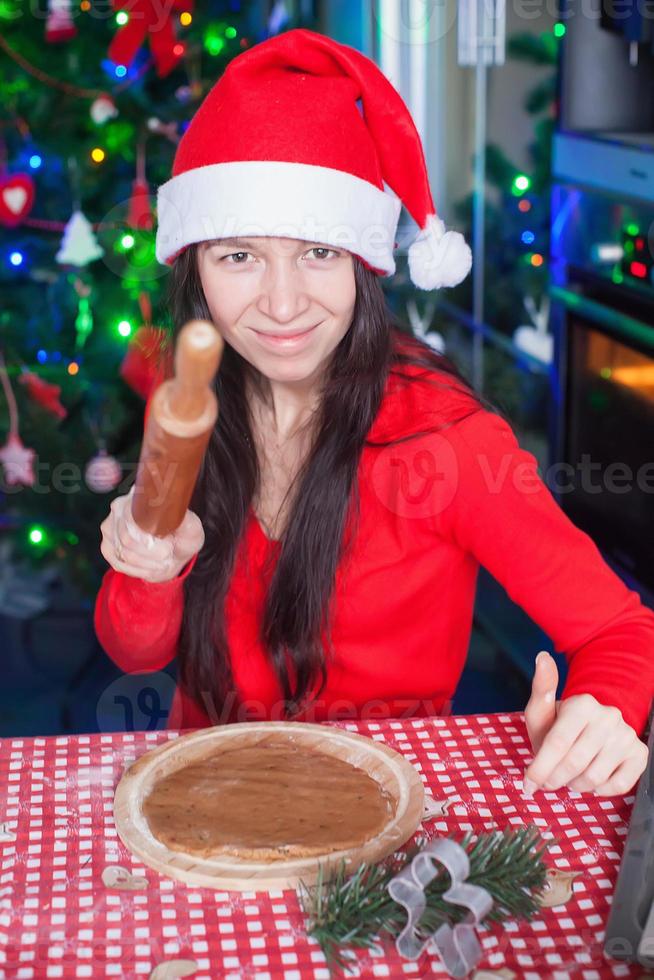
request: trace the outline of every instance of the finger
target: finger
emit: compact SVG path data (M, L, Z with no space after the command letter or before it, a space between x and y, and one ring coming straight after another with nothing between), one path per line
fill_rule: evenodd
M181 525L175 533L184 534L188 534L196 536L200 535L204 536L204 529L200 518L193 511L187 511Z
M106 539L101 542L100 549L103 556L110 566L116 571L135 577L144 577L140 574L142 570L144 575L148 574L147 570L137 569L125 562L119 559L111 543Z
M112 538L106 536L101 543L101 552L110 563L115 563L145 572L162 571L168 574L174 565L171 557L166 561L154 558L149 555L144 555L142 551L133 549L122 544L117 549Z
M121 546L117 549L120 556L121 551L128 548L139 553L144 558L153 559L157 561L167 561L171 559L173 554L173 543L172 536L167 536L163 538L158 538L140 529L133 520L125 514L116 523L116 541Z
M605 748L603 734L597 731L596 727L589 724L579 736L561 762L553 768L542 787L548 790L556 790L566 785L571 789L578 791L592 790L595 786L589 784L586 771L595 761Z
M153 580L153 576L172 577L174 568L173 564L144 558L137 552L124 548L118 553L109 540L104 540L100 547L101 552L110 565L117 570L135 577L141 577L148 580Z
M119 495L112 500L110 504L110 512L117 516L122 516L126 514L131 514L131 506L134 489L133 486L127 494Z
M159 537L142 529L134 520L131 510L131 498L134 493L134 486L126 498L126 507L123 517L124 524L127 529L131 540L126 542L130 546L134 545L140 548L144 548L153 555L166 562L172 558L184 557L190 549L183 534L180 539L183 543L180 557L176 553L176 544L175 533ZM200 548L204 538L204 534L201 523L197 515L191 514L199 526L202 539L196 547L193 536L190 541L191 553ZM184 528L183 523L176 534ZM191 512L187 511L185 519Z
M127 499L125 495L119 495L112 500L110 504L110 512L114 514L122 513L125 504L125 500Z
M155 541L164 539L157 538L152 534L142 529L135 521L131 511L131 502L126 500L125 507L122 516L122 523L132 539L133 540L151 549Z
M542 651L537 655L532 683L531 695L524 712L526 726L534 754L538 752L545 736L555 722L557 715L557 711L555 699L558 682L558 671L554 660L547 651Z
M173 543L172 536L167 536L163 538L159 538L140 529L134 523L123 522L120 532L120 538L123 546L139 552L144 557L158 561L166 561L171 559L173 555Z
M587 716L578 710L571 712L565 712L565 702L563 702L556 721L545 736L540 749L525 773L525 777L537 786L542 787L552 772L563 760L588 723Z
M191 556L200 550L204 543L205 538L203 530L201 528L188 533L175 533L173 536L173 551L175 556L179 558Z
M169 572L173 565L172 554L165 559L143 555L142 551L128 547L122 546L119 552L115 552L118 560L135 568L150 572L155 572L160 570L164 573Z
M142 571L146 573L150 570L141 567L139 563L133 560L133 555L127 555L125 551L117 552L112 541L108 538L103 538L100 544L100 551L104 559L118 572L125 572L129 568L129 574L133 574L137 571Z
M593 761L579 779L581 791L592 791L609 780L616 769L637 750L636 744L638 740L634 730L623 724L620 730L614 734L604 738L602 747ZM577 790L577 785L569 787Z
M595 788L596 795L603 796L623 795L633 788L647 766L648 756L648 751L646 746L638 740L642 750L638 749L627 759L623 761L611 775L609 779Z

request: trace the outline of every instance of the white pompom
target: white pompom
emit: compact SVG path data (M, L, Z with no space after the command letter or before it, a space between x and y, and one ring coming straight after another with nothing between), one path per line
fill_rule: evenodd
M92 104L90 108L90 114L93 121L98 125L102 125L109 120L114 118L118 115L118 111L111 97L104 95L100 95Z
M462 234L454 231L445 231L444 221L436 215L429 215L425 226L410 247L408 253L408 261L411 280L417 287L427 290L456 285L466 277L472 267L472 253Z

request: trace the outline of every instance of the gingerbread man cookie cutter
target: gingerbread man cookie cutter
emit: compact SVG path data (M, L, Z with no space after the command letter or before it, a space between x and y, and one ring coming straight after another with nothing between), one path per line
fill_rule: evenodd
M388 890L394 900L405 907L408 914L408 923L396 939L397 952L405 958L416 960L430 943L434 943L446 969L454 977L465 977L479 962L482 956L482 948L475 929L490 911L494 901L486 889L466 882L470 867L468 855L462 847L449 839L439 839L428 844L388 884ZM469 913L463 921L452 926L445 922L425 939L420 938L416 929L426 908L425 887L438 875L440 870L435 862L442 864L450 875L451 885L443 894L443 900L469 908Z

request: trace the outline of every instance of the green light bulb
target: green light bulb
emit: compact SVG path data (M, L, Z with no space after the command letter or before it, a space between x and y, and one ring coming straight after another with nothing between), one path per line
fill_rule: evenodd
M76 351L81 350L93 328L93 317L88 296L80 296L78 306L78 313L75 321L76 335Z
M15 0L0 0L0 19L11 20L15 19L21 16L23 12L16 8L19 6L15 3Z
M219 32L219 28L215 25L211 25L204 36L204 44L205 48L210 55L215 56L219 55L225 46L225 41Z
M512 192L515 196L519 196L529 189L531 183L529 178L523 174L519 174L514 178L512 186Z
M34 526L29 529L28 536L29 540L32 544L36 545L43 544L45 536L42 528L38 526Z

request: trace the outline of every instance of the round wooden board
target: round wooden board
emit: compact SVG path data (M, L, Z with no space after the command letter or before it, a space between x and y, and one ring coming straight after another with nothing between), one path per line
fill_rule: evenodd
M144 754L125 771L116 789L114 801L114 815L117 831L124 844L149 867L191 885L239 891L294 888L301 882L308 885L316 883L321 864L325 880L334 875L343 860L353 871L361 862L374 863L394 852L411 837L421 822L424 804L424 789L419 775L407 760L384 744L345 730L311 723L270 721L217 726L181 736ZM395 814L381 832L361 846L317 856L269 862L243 860L224 855L208 858L172 850L152 835L142 811L142 804L156 781L174 771L232 744L235 738L242 744L252 745L278 731L310 749L335 756L363 770L383 786L396 800Z

